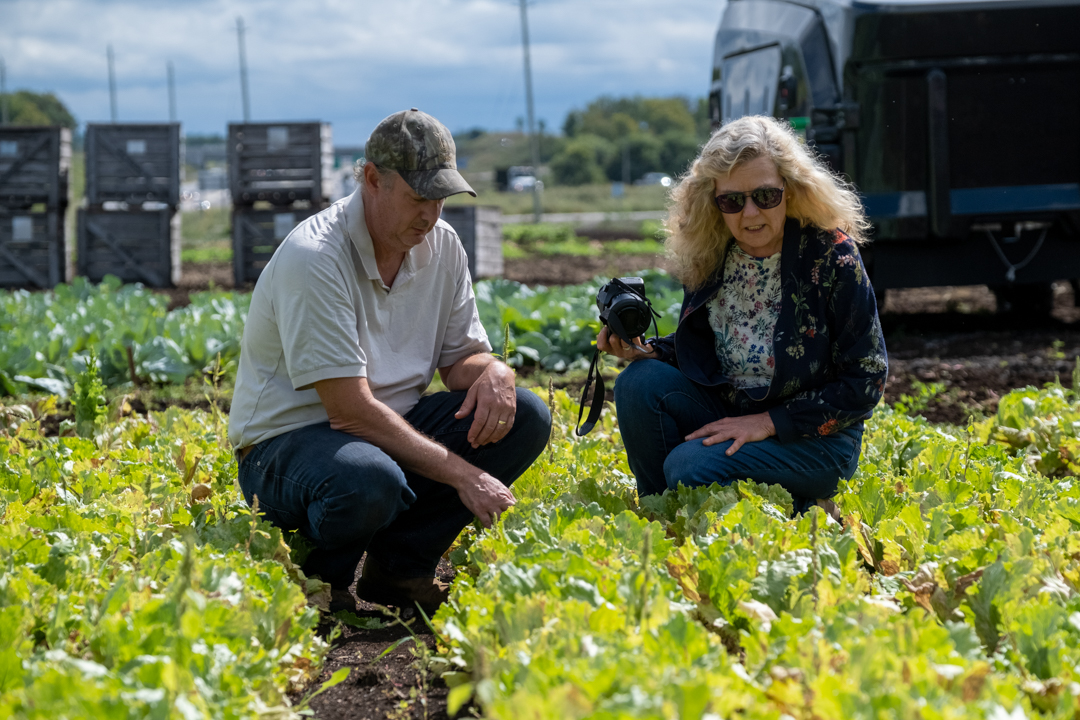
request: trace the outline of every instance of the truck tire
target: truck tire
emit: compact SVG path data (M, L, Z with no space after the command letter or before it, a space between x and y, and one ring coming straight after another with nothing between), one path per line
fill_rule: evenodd
M1054 308L1052 283L1031 283L1026 284L999 285L990 287L997 299L997 309L999 314L1003 314L1036 318L1047 317Z

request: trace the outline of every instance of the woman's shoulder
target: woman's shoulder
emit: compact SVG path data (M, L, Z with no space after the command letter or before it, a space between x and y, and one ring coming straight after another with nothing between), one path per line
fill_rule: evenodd
M820 255L834 255L849 256L858 255L858 247L853 238L839 228L825 229L812 226L807 226L802 229L804 242Z

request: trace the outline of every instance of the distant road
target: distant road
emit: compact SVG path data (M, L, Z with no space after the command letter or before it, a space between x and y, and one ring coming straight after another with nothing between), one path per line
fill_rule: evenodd
M580 226L597 225L607 222L628 221L659 220L666 218L667 211L637 211L633 212L592 212L570 213L542 213L541 218L542 222L573 224ZM527 223L533 221L533 213L526 214L502 215L502 223Z

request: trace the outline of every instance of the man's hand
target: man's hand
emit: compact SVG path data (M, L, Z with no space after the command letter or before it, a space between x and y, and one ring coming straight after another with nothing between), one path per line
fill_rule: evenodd
M731 456L745 443L761 441L776 434L775 426L769 414L765 412L759 414L724 418L706 425L685 437L687 441L704 438L703 445L708 446L729 440L733 440L731 447L726 451L726 455Z
M655 359L659 358L659 354L651 346L644 343L644 337L638 338L638 345L627 345L617 334L613 332L605 325L598 334L596 344L598 349L626 360L631 361L648 358Z
M473 479L457 483L456 488L462 502L480 521L485 527L489 528L497 521L500 514L516 503L516 499L510 490L495 478L486 472L481 472Z
M351 377L317 381L314 386L327 410L332 428L364 439L380 448L403 467L450 486L457 491L462 502L487 527L516 501L510 490L490 474L472 465L443 446L420 434L399 415L373 397L366 378Z
M473 448L500 441L513 426L516 410L516 391L513 370L503 363L492 358L477 378L469 387L464 402L455 415L459 419L467 417L470 413L474 413L474 420L469 430L468 439Z

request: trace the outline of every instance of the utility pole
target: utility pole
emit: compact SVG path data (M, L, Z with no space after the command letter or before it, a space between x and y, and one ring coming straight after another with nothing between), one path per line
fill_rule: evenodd
M243 18L238 15L237 20L238 46L239 52L240 74L243 109L243 119L245 123L250 122L250 110L247 69L244 35L245 30Z
M5 125L9 123L9 108L7 91L6 86L6 65L2 57L0 57L0 124Z
M527 107L527 118L535 182L533 186L533 199L534 223L540 223L542 211L541 205L539 182L540 162L539 145L535 130L533 93L532 84L526 4L526 0L519 0L522 28L522 35Z
M111 119L113 124L118 123L117 98L114 65L114 57L112 45L108 43L107 48L108 76L109 80Z
M167 64L168 99L169 101L169 118L171 124L177 122L176 104L174 67L171 59Z

